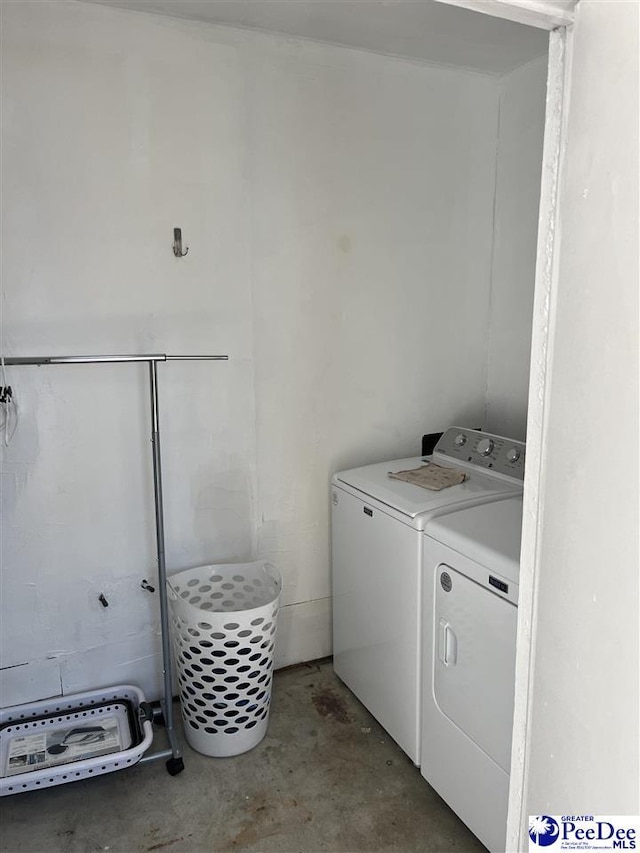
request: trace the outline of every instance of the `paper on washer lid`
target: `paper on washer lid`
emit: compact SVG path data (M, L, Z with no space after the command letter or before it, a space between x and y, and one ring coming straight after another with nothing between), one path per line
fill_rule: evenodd
M410 470L395 472L389 472L389 477L407 482L429 490L438 491L448 487L462 483L468 478L465 473L454 468L442 466L435 463L428 463L418 468Z

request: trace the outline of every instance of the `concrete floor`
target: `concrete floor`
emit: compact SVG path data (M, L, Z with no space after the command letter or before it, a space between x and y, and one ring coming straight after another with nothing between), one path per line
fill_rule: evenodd
M136 851L171 853L238 853L245 851L290 853L396 851L400 853L469 853L486 850L420 776L419 771L334 674L330 660L283 670L275 675L270 723L266 738L254 750L235 758L213 759L196 754L184 743L185 771L171 778L159 761L88 780L3 798L0 849L6 853L132 853Z

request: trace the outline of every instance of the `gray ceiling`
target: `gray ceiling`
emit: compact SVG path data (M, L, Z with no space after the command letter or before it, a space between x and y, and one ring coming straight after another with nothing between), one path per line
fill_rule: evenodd
M464 68L490 74L502 74L545 54L548 42L547 32L430 0L84 0L136 11L146 12L235 27L264 31L362 49L417 61Z

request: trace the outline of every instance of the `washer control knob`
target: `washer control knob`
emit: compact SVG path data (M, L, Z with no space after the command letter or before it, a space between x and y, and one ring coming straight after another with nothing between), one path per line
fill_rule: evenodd
M520 459L521 453L520 451L516 446L507 451L506 458L509 463L514 463Z
M492 439L488 438L484 438L479 441L476 449L479 454L484 457L488 456L494 448L494 443Z
M458 433L460 434L457 434L454 440L454 445L458 447L461 447L465 445L467 441L467 437L462 433Z

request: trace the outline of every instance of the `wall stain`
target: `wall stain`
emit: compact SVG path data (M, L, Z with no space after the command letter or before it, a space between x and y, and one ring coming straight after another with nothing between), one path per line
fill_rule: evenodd
M323 687L312 695L312 702L319 714L323 717L331 717L337 722L344 724L348 724L352 722L352 718L349 712L346 704L343 698L336 693L331 687Z
M337 242L338 247L341 252L348 255L351 251L352 245L350 237L347 235L342 235Z

